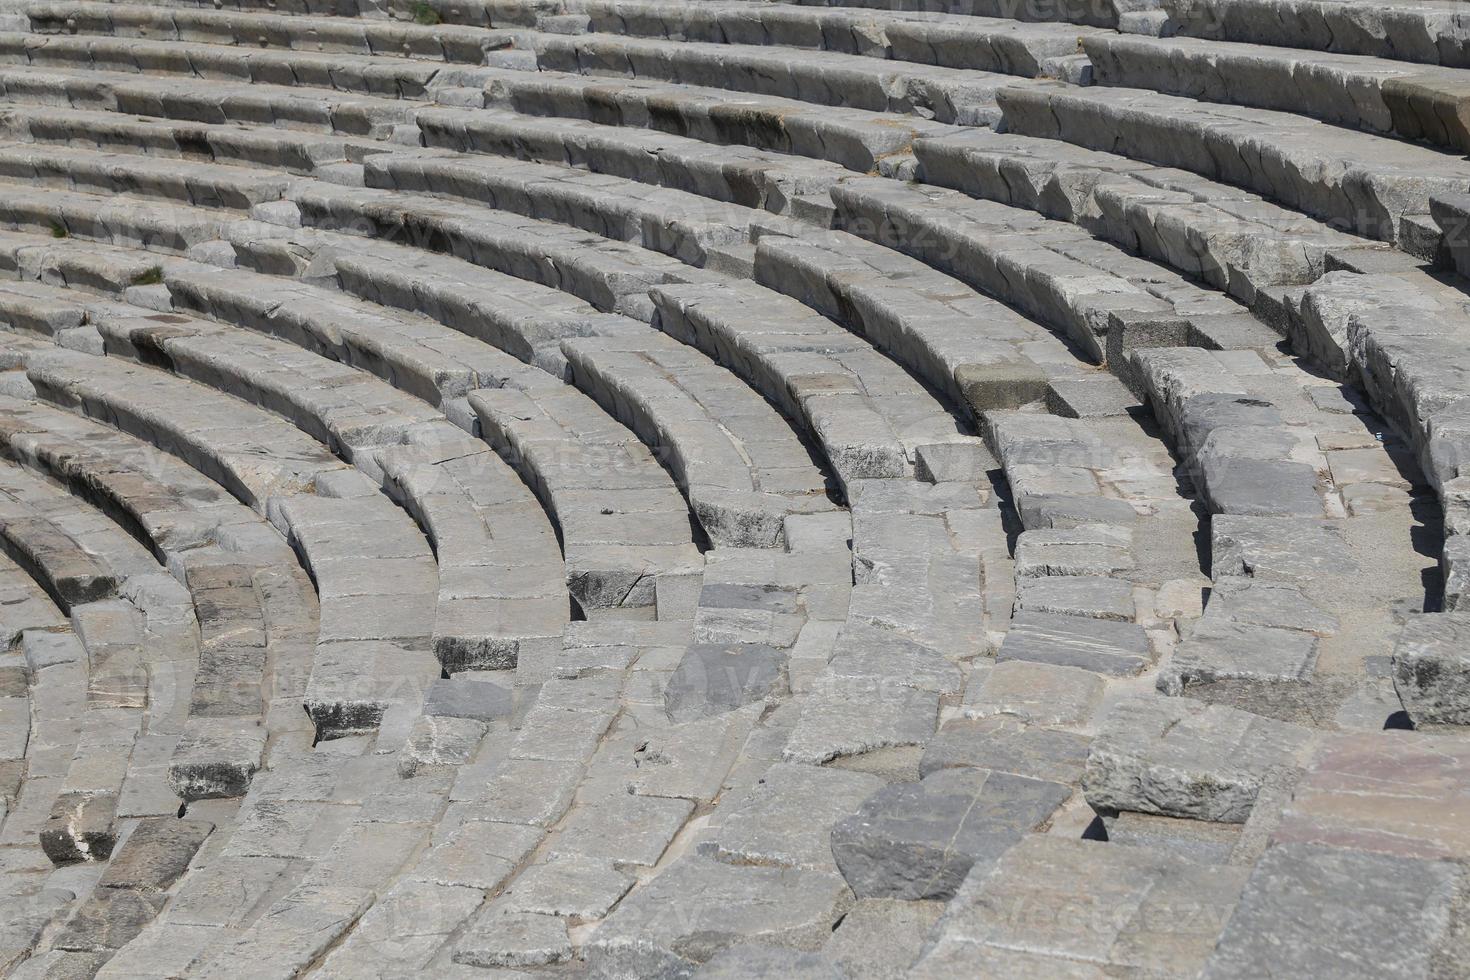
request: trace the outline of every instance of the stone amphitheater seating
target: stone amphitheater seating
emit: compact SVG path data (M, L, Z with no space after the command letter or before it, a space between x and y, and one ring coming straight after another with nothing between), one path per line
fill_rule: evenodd
M2 0L0 46L0 974L17 978L130 977L1202 977L1448 978L1465 974L1470 787L1470 168L1470 6L1447 0L393 0Z

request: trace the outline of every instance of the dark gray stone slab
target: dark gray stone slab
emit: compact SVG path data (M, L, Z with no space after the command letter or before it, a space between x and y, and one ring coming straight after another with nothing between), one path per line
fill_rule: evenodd
M889 785L868 799L858 813L834 826L831 847L838 866L857 896L920 899L951 897L975 863L993 861L1025 834L1043 824L1071 794L1069 786L990 770L961 768L936 771L918 782Z
M689 647L665 688L665 709L671 720L682 722L729 711L782 692L787 684L785 669L788 653L765 644L751 643L699 643Z
M426 695L423 711L425 715L479 720L488 723L512 714L515 704L515 696L509 688L488 680L472 680L461 675L453 678L440 678L431 684Z

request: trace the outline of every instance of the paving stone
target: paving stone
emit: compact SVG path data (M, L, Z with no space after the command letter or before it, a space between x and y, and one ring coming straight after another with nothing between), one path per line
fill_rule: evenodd
M478 720L487 724L501 718L510 716L514 703L514 694L506 687L489 680L469 679L462 674L453 678L435 680L424 697L424 715Z
M580 919L601 919L620 900L634 882L633 876L614 868L610 862L577 854L548 855L520 872L499 903L508 911L549 915Z
M1042 726L1082 724L1089 720L1102 698L1105 681L1095 673L1080 668L1019 660L997 662L976 685L973 681L966 691L961 710L968 717L1014 716L1031 724Z
M942 943L965 943L977 956L985 946L1028 953L1029 969L1018 969L1017 976L1069 975L1066 971L1076 962L1093 966L1098 977L1118 973L1193 975L1201 968L1225 925L1245 884L1247 869L1194 863L1174 855L1114 844L1037 834L1014 846L990 869L977 869L940 924Z
M455 885L487 889L498 888L528 854L540 843L542 835L538 828L473 819L461 824L441 843L432 848L419 864L415 874L438 885Z
M1339 627L1338 618L1309 600L1298 587L1290 585L1274 585L1249 579L1227 578L1217 580L1212 589L1208 606L1203 613L1207 616L1250 625L1300 630L1325 636L1336 632Z
M666 709L671 720L684 721L733 709L780 694L786 685L784 670L786 654L772 647L757 643L697 643L691 645L670 679L665 691ZM709 592L712 586L705 585L705 593Z
M1149 664L1151 657L1150 645L1142 628L1134 624L1059 614L1023 612L1012 617L1010 630L996 656L998 664L1013 661L1023 661L1079 668L1107 676L1121 677L1138 673Z
M1092 576L1105 577L1130 571L1136 564L1130 548L1131 534L1116 528L1087 526L1062 530L1028 530L1018 540L1015 553L1017 577L1057 576Z
M1072 733L1031 727L1014 719L998 716L984 719L956 719L946 722L925 749L920 762L920 774L924 776L946 768L969 767L1022 775L1064 784L1074 784L1079 781L1087 758L1090 738Z
M593 972L623 972L651 978L685 976L725 948L746 941L767 943L789 949L817 951L852 900L842 877L826 872L728 865L697 856L685 856L669 866L663 873L633 891L595 931L583 951ZM671 916L668 911L677 906L680 913Z
M845 878L857 896L915 899L950 898L973 866L991 862L1025 834L1043 826L1072 792L1068 787L1052 782L979 769L942 769L916 783L896 784L876 792L855 815L838 823L832 831L832 852Z
M1115 578L1080 576L1048 576L1018 579L1016 608L1020 611L1061 614L1127 622L1134 621L1135 611L1132 586L1129 582Z
M397 882L382 895L358 922L344 943L329 954L320 971L326 976L343 978L375 973L411 973L424 968L451 934L472 915L483 902L483 894L477 889L446 886L406 879Z
M1211 520L1212 575L1217 579L1223 576L1247 576L1270 583L1307 584L1326 576L1348 574L1356 569L1349 555L1339 527L1331 522L1284 518L1220 515Z
M1347 977L1428 977L1434 975L1436 947L1446 941L1462 872L1453 864L1305 844L1283 844L1270 848L1252 870L1237 908L1201 975L1211 979L1261 976L1264 970L1284 970L1296 975Z
M719 952L692 975L699 980L757 980L761 978L790 978L794 980L839 980L846 974L821 954L753 944L742 944Z
M1121 812L1116 817L1104 818L1108 841L1119 845L1144 849L1154 853L1176 855L1194 863L1209 864L1228 864L1243 835L1241 825L1166 817L1134 812Z
M1306 682L1311 678L1317 659L1318 638L1300 631L1266 626L1255 626L1203 618L1190 626L1160 674L1157 686L1160 691L1176 696L1188 691L1224 682L1238 682L1250 685L1280 685Z
M573 948L568 938L566 921L555 916L507 911L492 903L475 915L465 933L456 940L452 957L454 962L482 968L513 967L536 967L564 962L572 958Z
M845 916L823 948L824 954L854 980L868 980L903 975L919 956L931 929L942 913L944 906L939 902L917 902L889 899L865 899L857 902Z
M1276 771L1298 769L1310 742L1310 732L1295 725L1267 719L1240 710L1179 699L1139 697L1119 702L1104 716L1090 748L1082 785L1089 803L1100 810L1124 810L1235 823L1245 822L1265 781Z
M1271 837L1279 843L1309 843L1374 851L1409 858L1462 861L1470 854L1470 835L1458 816L1470 795L1466 775L1470 752L1459 737L1415 732L1378 732L1327 736L1295 788Z
M98 888L131 888L142 892L155 893L165 891L182 875L200 846L213 829L213 825L206 821L170 818L152 818L141 822L130 834L99 880Z
M730 864L787 867L835 871L831 848L831 833L834 823L856 812L864 800L883 786L883 780L866 774L781 762L769 768L743 800L723 803L722 809L734 809L721 815L710 840L699 843L698 852Z
M609 861L615 866L650 867L656 864L667 846L693 811L695 805L687 800L617 793L589 805L575 807L558 829L549 846L554 853L572 853Z

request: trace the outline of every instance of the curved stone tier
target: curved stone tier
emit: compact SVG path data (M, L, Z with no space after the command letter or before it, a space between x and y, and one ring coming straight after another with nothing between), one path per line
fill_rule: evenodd
M682 0L0 0L0 974L24 978L825 978L1446 978L1464 975L1470 896L1470 421L1470 83L1470 5L1448 0Z

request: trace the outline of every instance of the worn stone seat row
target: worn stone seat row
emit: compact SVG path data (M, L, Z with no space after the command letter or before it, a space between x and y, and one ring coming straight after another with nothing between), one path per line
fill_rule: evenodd
M241 795L259 764L270 729L292 730L298 714L284 707L303 693L317 621L317 598L282 537L255 514L186 466L121 433L36 403L8 402L4 447L7 454L67 485L75 495L89 499L133 531L189 589L201 633L201 649L187 721L172 736L168 773L172 792L185 799ZM169 729L159 725L156 739L169 739Z

